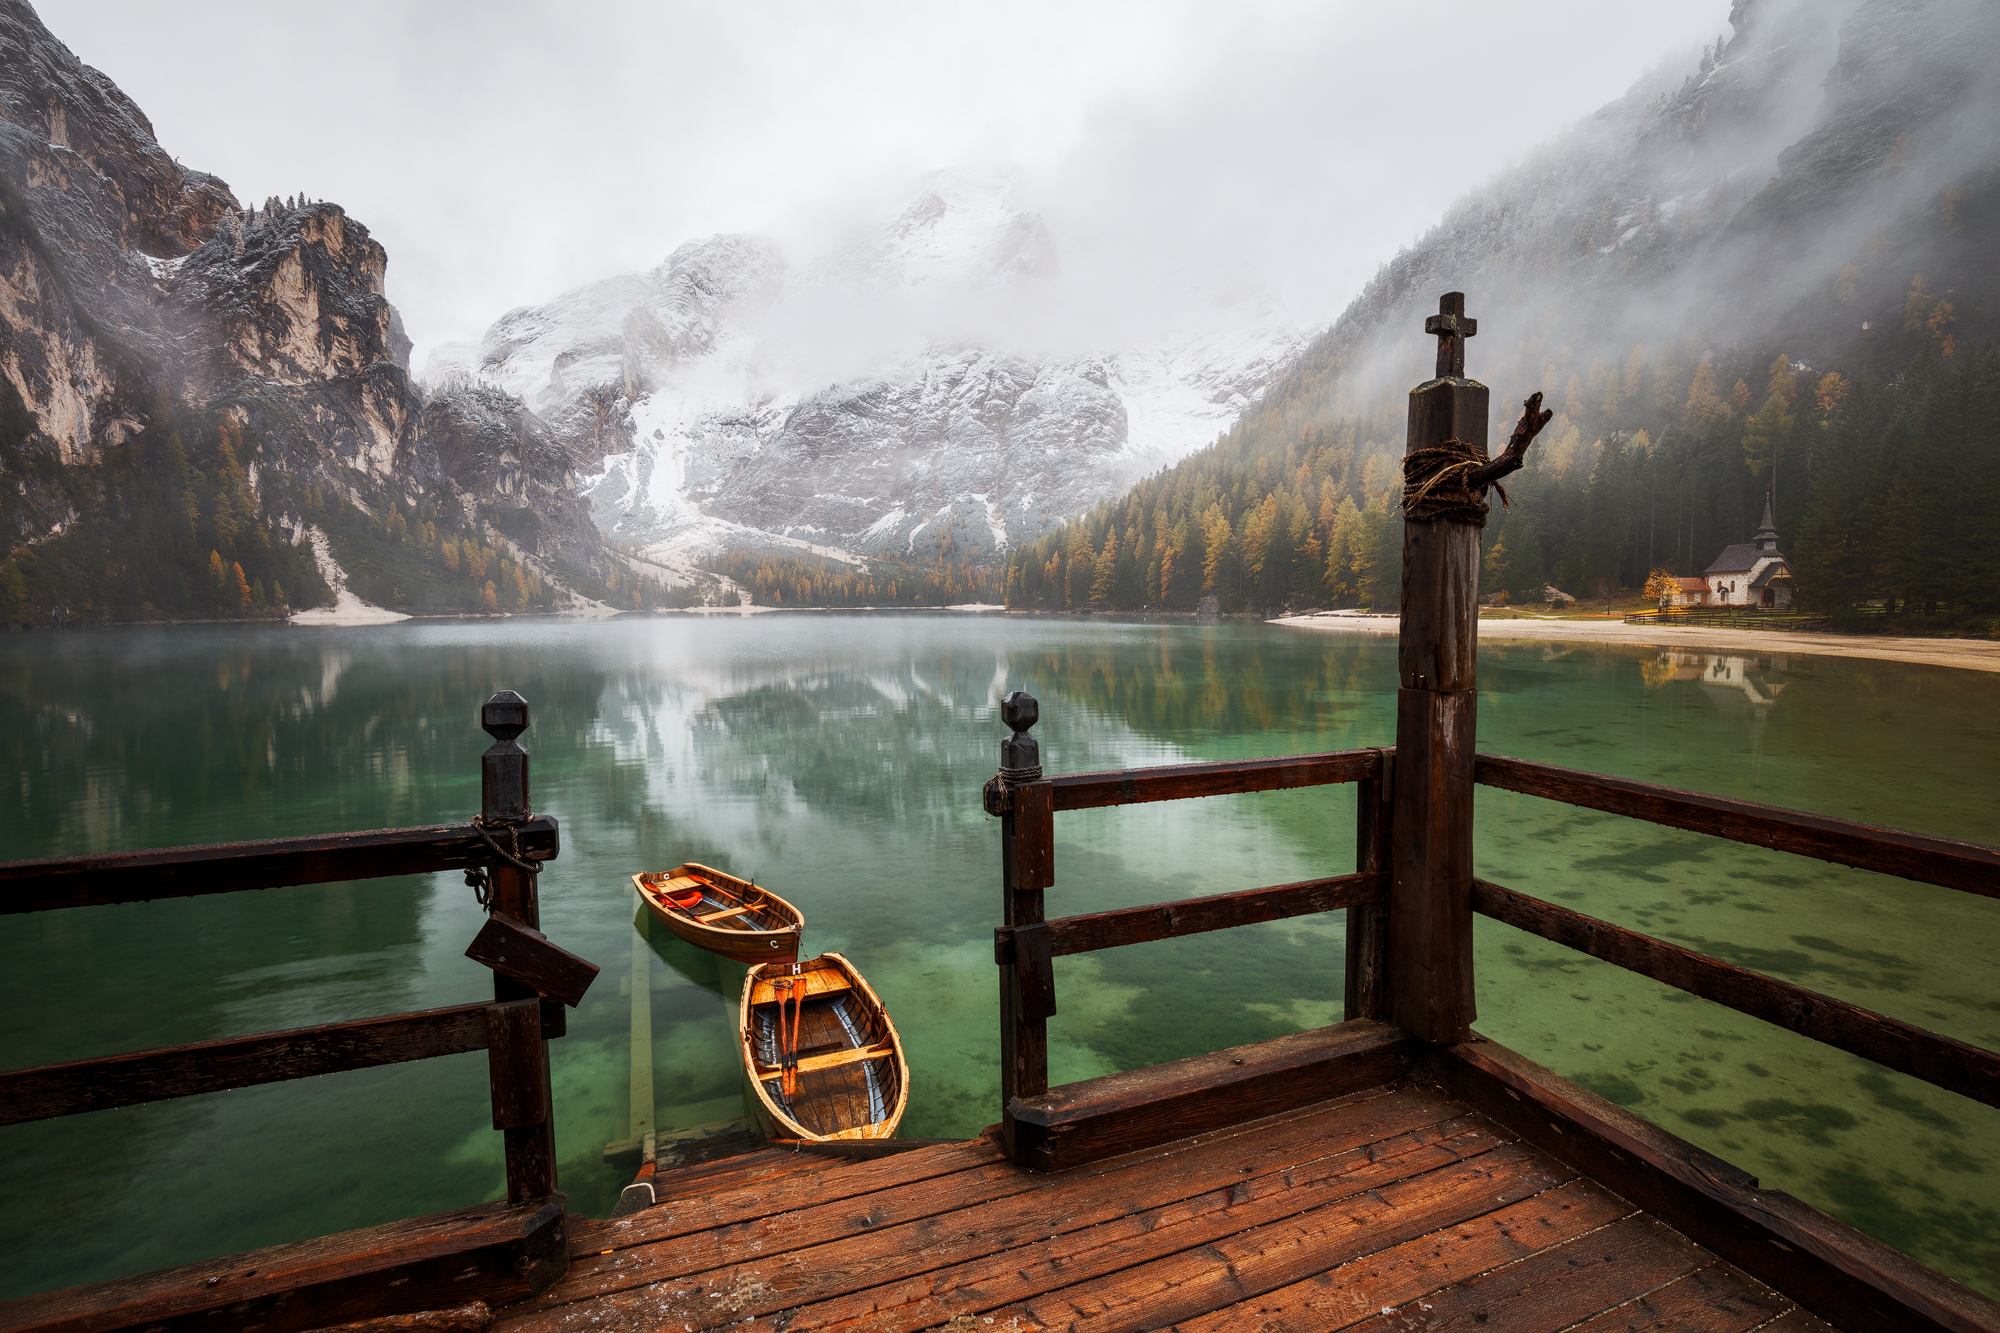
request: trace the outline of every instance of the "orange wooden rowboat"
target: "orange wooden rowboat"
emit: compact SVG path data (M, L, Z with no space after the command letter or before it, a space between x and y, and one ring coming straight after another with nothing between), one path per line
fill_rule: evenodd
M631 876L636 889L652 914L679 937L699 947L748 964L795 960L799 952L804 920L799 909L767 889L703 865L690 862L666 873L644 872Z
M769 1137L817 1140L893 1138L908 1102L909 1072L897 1032L878 996L842 955L829 953L798 963L768 963L749 969L741 1001L741 1035L745 1065L757 1097L759 1116Z

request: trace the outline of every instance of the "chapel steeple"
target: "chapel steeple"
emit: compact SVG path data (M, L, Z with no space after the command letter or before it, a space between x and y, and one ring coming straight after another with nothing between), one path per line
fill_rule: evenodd
M1752 537L1758 552L1777 552L1778 535L1775 529L1770 496L1768 491L1760 527Z

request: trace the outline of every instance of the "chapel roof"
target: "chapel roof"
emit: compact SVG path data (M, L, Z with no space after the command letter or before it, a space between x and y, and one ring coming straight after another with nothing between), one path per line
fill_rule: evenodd
M1790 582L1790 574L1787 566L1781 558L1769 565L1750 582L1751 589L1760 589L1771 583L1781 580Z
M1774 551L1763 551L1754 543L1740 543L1727 546L1704 572L1708 574L1749 572L1761 559L1783 559Z

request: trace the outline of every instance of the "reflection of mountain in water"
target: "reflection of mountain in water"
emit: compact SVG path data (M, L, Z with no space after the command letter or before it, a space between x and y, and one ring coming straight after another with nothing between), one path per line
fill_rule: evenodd
M1761 720L1774 706L1788 683L1789 658L1784 654L1743 655L1669 651L1642 665L1642 674L1649 687L1661 688L1677 682L1694 682L1703 686L1703 694L1724 712L1747 713Z

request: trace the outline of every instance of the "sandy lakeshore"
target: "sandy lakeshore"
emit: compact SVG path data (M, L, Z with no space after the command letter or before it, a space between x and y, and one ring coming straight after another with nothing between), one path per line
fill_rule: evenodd
M1480 619L1478 632L1483 640L1548 640L1614 643L1665 648L1765 653L1781 652L1923 663L2000 673L2000 641L1873 636L1681 626L1634 625L1616 621L1588 621L1525 617ZM1399 617L1320 614L1277 618L1270 623L1323 632L1397 634Z

